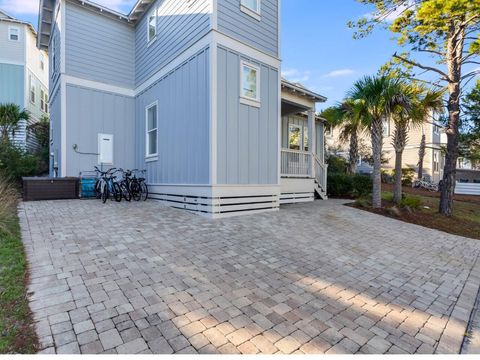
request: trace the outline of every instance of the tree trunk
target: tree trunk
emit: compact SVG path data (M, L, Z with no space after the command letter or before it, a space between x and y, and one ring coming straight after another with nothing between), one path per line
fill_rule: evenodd
M419 180L423 179L423 169L424 159L426 151L426 136L427 135L423 134L421 140L419 151L419 155L418 170L417 177Z
M381 118L373 120L371 132L372 151L373 161L373 181L372 204L373 208L381 208L382 204L381 199L381 160L383 140L383 123Z
M396 151L395 164L395 175L394 192L394 196L393 200L396 205L400 204L402 199L402 158L403 152L401 151Z
M349 173L352 175L356 174L357 170L357 164L359 159L358 152L358 137L357 133L352 133L350 137L349 159Z
M447 65L449 77L448 89L449 95L447 110L448 108L449 119L446 132L447 136L447 145L444 172L443 178L440 184L440 196L439 213L448 216L453 216L453 199L455 187L456 170L458 155L459 132L460 112L461 86L461 79L462 59L464 47L465 33L464 29L458 33L456 28L453 24L449 30L449 38L447 46Z

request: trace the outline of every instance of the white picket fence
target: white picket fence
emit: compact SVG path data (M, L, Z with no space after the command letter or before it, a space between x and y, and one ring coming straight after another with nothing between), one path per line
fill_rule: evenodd
M480 196L480 183L463 183L457 182L456 185L455 190L455 194L464 195L476 195Z

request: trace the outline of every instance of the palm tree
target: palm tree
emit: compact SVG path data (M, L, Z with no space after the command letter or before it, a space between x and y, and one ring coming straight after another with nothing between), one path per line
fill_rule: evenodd
M419 156L418 169L417 177L419 180L423 179L423 169L424 159L426 152L426 136L427 135L423 134L421 139L418 156Z
M349 142L349 163L348 172L351 174L355 174L357 169L357 165L359 158L359 135L364 129L363 124L357 112L357 108L354 101L350 99L347 99L340 103L321 112L321 116L326 119L330 126L340 128L340 135L339 137L340 141L344 143Z
M29 113L25 110L21 110L19 106L13 103L7 103L5 104L0 104L0 139L3 141L9 141L9 135L13 133L13 131L17 129L18 125L21 120L29 120Z
M392 145L395 151L395 172L394 195L393 199L396 204L400 204L402 197L402 158L408 139L408 133L411 128L419 127L425 122L432 111L441 111L443 104L442 99L443 91L434 91L428 90L423 86L418 85L414 83L410 83L402 85L404 102L403 106L397 107L396 111L392 113L392 117L395 128L393 134Z
M383 75L380 76L367 76L355 83L352 89L348 92L348 97L355 101L358 113L364 126L369 130L371 138L373 165L373 181L372 204L373 208L381 208L381 162L383 142L383 122L391 117L394 112L400 107L406 105L406 100L402 93L403 83L398 79Z

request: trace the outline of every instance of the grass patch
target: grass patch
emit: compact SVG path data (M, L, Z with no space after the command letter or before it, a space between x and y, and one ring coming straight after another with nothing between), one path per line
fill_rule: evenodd
M442 231L452 234L476 239L480 239L480 198L476 201L469 198L454 201L454 217L448 217L438 214L439 198L435 193L423 193L419 191L414 192L415 196L410 192L405 195L400 206L396 206L393 202L393 193L387 191L382 193L383 209L373 209L371 206L371 200L367 198L363 198L356 201L352 206L368 211L407 222Z
M20 234L20 229L16 210L17 192L9 182L0 178L0 353L35 353L38 347L38 341L34 329L32 316L29 308L26 287L28 279L28 267Z

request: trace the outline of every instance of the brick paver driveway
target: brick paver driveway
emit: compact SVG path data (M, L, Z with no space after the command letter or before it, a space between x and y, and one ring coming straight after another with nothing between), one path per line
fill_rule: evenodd
M44 352L73 353L195 353L409 353L458 352L478 290L480 274L476 261L480 249L479 242L403 223L347 207L332 201L284 207L280 212L212 221L181 211L162 207L156 202L103 205L95 200L23 203L19 210L24 241L31 267L31 308L37 321L37 330Z

